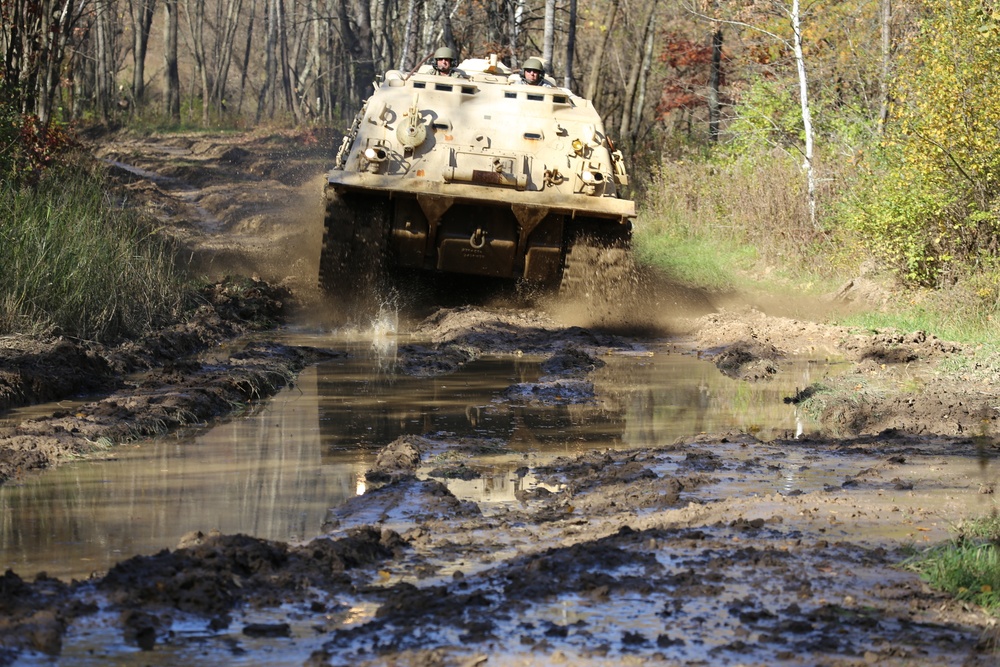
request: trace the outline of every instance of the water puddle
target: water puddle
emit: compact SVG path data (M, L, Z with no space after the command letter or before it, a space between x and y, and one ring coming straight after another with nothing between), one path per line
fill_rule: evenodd
M477 458L480 478L447 480L456 496L481 503L506 502L533 480L514 473L524 464L603 447L628 448L667 443L683 436L707 431L752 430L763 436L792 434L804 427L803 417L780 399L811 382L820 369L810 362L795 363L787 376L757 387L724 377L708 362L675 352L606 358L607 365L591 375L601 401L595 404L513 405L498 400L506 387L539 379L541 358L482 358L451 375L428 379L394 375L383 353L392 347L381 341L375 349L369 343L350 345L351 355L306 369L295 384L248 417L198 432L171 436L109 450L103 459L74 462L0 486L0 566L30 577L41 571L60 578L83 578L129 556L174 547L186 532L214 530L286 541L308 540L319 533L326 510L365 490L363 476L378 449L403 434L448 438L472 438L500 443L496 455ZM328 346L329 339L303 341ZM28 412L9 414L8 419L26 417Z

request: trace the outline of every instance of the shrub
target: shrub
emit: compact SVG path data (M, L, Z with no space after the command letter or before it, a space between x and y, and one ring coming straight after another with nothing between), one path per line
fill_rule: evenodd
M982 258L1000 254L1000 149L995 121L1000 113L1000 99L994 93L1000 82L1000 71L995 68L995 55L1000 48L1000 27L976 0L924 0L918 38L908 40L899 54L892 111L882 144L868 157L856 185L846 222L868 240L870 250L887 261L908 282L928 286L940 286L969 264L974 268Z

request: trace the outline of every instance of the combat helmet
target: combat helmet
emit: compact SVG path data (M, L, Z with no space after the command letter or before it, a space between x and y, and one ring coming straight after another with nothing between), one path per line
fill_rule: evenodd
M454 50L449 47L445 46L437 49L433 55L433 59L436 68L436 61L439 59L449 59L452 67L456 66L456 55Z
M536 70L540 72L545 73L545 68L543 63L541 59L537 57L530 57L525 60L522 70Z

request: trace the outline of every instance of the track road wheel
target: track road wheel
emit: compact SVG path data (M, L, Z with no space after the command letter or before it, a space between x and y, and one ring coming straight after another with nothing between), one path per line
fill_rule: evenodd
M319 285L322 291L331 298L356 304L375 304L384 286L387 260L386 256L389 227L389 202L382 198L338 193L328 189L323 242L319 270Z

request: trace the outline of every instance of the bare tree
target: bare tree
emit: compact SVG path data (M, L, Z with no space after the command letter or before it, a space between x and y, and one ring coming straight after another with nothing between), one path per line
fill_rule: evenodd
M366 0L338 0L338 15L343 53L347 67L347 88L349 92L350 107L355 108L359 106L375 76L375 64L372 55L372 42L370 8Z
M619 136L626 139L630 137L632 132L632 125L634 116L641 116L641 107L637 105L637 92L640 80L648 69L650 65L653 39L658 0L654 0L649 9L642 38L643 50L643 57L633 62L624 93L625 97L622 107L622 115L619 130Z
M253 32L255 23L254 19L256 15L257 0L251 0L251 7L249 13L249 19L247 28L245 45L241 68L240 89L239 102L237 108L237 113L241 112L247 84L249 69L249 65L253 40Z
M36 115L44 129L50 122L61 81L61 71L73 31L84 12L88 11L85 0L4 0L0 14L0 48L4 52L3 80L11 88L5 93L12 95L22 113Z
M185 16L191 42L189 47L194 59L195 66L194 75L201 89L202 109L202 124L207 125L209 121L209 101L210 93L208 79L207 53L205 45L204 29L205 25L205 11L206 5L205 0L184 0Z
M614 25L620 0L612 0L602 26L604 32L597 49L593 56L590 73L587 83L585 97L591 100L595 100L601 89L601 80L600 73Z
M130 0L128 4L130 13L133 35L133 69L132 100L135 106L141 107L144 101L145 93L145 61L148 48L149 38L157 0Z
M643 53L643 60L634 109L634 117L630 124L631 132L627 137L634 148L638 142L646 97L647 84L651 67L656 33L655 28L655 14L653 15L653 23L649 25L646 42Z
M569 9L565 63L564 80L564 87L571 89L574 73L574 59L576 43L577 4L577 0L570 0Z
M224 111L227 84L238 28L240 14L243 4L243 0L224 0L220 5L220 19L219 23L221 35L216 42L216 66L213 77L213 82L210 99L216 110L220 112ZM250 20L252 25L252 16Z
M278 22L277 17L277 10L278 0L268 0L267 7L267 28L265 44L265 61L264 82L258 95L258 102L255 122L259 123L266 111L269 117L273 117L274 111L273 93L271 85L277 75L278 61L276 52L278 40L277 29Z
M180 82L178 62L178 41L179 29L178 0L163 0L166 14L165 31L165 49L164 53L166 84L166 112L169 118L175 123L180 123Z

